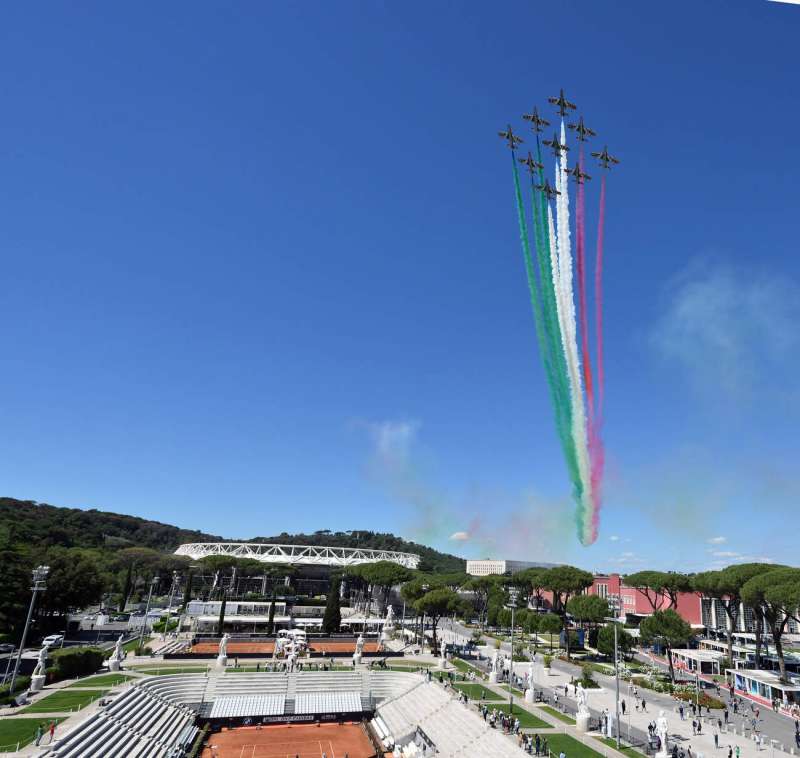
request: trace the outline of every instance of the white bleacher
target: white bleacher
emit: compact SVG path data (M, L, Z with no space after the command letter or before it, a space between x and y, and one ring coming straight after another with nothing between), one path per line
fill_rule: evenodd
M360 692L320 692L302 693L295 696L294 710L296 714L307 714L344 713L362 711L362 706Z
M433 683L425 683L393 699L388 700L378 705L375 722L379 719L385 730L376 729L383 739L403 743L413 735L417 726L421 727L435 744L442 758L470 757L477 755L490 755L494 758L520 758L523 754L512 739L486 724L476 710L463 704Z
M209 717L214 718L232 718L254 716L267 716L284 715L286 696L282 695L249 695L218 697L214 700Z

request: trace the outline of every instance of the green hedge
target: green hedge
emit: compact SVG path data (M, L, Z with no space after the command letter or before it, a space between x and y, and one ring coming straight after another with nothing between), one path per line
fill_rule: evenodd
M100 669L103 663L105 656L104 652L98 648L92 647L71 647L55 650L50 653L50 662L52 666L52 681L74 678L94 673Z

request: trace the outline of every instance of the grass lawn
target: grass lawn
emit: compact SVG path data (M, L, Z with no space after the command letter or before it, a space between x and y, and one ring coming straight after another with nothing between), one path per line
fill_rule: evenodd
M493 691L478 683L456 683L454 688L467 694L471 700L477 700L481 699L482 695L484 700L490 700L499 701L503 699L503 696Z
M481 670L464 660L459 658L454 658L449 662L457 669L462 672L467 673L474 671L482 677L485 676Z
M540 706L540 709L559 720L565 723L575 725L575 720L569 716L561 712L554 708L544 705L546 706Z
M596 758L603 755L597 751L593 750L581 742L570 736L565 734L554 734L543 735L548 739L550 751L557 756L562 751L570 758Z
M620 752L632 757L635 756L642 756L645 754L629 746L625 746L621 743L619 751ZM616 739L610 738L604 738L596 737L599 741L616 750Z
M68 685L67 689L75 687L96 687L109 688L127 681L131 678L125 674L111 673L97 676L83 678L72 684Z
M107 690L79 690L69 691L69 687L55 692L24 708L20 712L26 713L67 711L82 707L105 694Z
M552 724L546 721L517 705L514 705L513 715L519 719L522 728L533 728L537 729L548 728L552 728ZM509 703L497 704L491 703L489 705L490 709L496 709L504 713L509 713ZM573 758L573 756L568 757Z
M16 745L19 741L21 747L34 740L37 725L41 724L43 730L47 730L51 722L55 721L57 723L64 719L47 719L41 720L33 718L16 719L12 718L2 718L0 722L0 752L12 752L16 749ZM45 743L50 740L48 736L43 739ZM58 736L58 729L55 734Z
M500 685L503 690L507 692L510 690L514 695L520 697L520 698L524 697L524 692L514 687L512 687L507 683L503 683L505 684Z

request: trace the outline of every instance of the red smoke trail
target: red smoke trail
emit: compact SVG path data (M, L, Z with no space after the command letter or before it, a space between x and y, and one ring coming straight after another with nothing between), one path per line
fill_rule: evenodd
M589 423L589 428L593 427L594 409L594 389L589 344L588 314L586 294L585 220L585 187L583 182L578 182L577 189L576 238L576 261L579 289L579 304L581 331L581 344L583 363L583 375L586 392ZM583 144L581 143L578 167L582 172L584 163L583 154Z
M604 399L604 360L603 337L602 305L603 301L602 290L603 240L604 236L606 177L604 173L601 182L601 188L599 210L595 275L596 336L597 342L597 366L598 388L598 416L602 418Z
M602 276L605 211L606 177L602 175L599 210L595 272L595 309L597 352L597 414L591 421L588 431L588 439L591 467L591 477L593 502L592 513L592 538L596 537L599 523L599 513L602 496L601 489L603 474L605 453L600 434L604 401L604 360L602 306Z

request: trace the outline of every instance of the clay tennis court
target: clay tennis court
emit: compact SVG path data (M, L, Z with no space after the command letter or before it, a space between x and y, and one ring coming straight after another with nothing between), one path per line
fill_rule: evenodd
M274 642L245 642L229 641L227 648L228 658L234 657L238 654L251 654L258 653L271 656L274 649ZM322 640L309 642L311 654L342 653L353 653L355 649L355 641L339 641ZM201 642L191 647L191 653L208 654L218 654L218 642ZM366 642L363 649L363 653L378 653L378 642Z
M361 724L348 723L342 724L309 725L305 724L256 727L244 727L212 734L203 749L202 758L296 758L320 758L324 755L328 758L369 758L375 755L375 751Z

